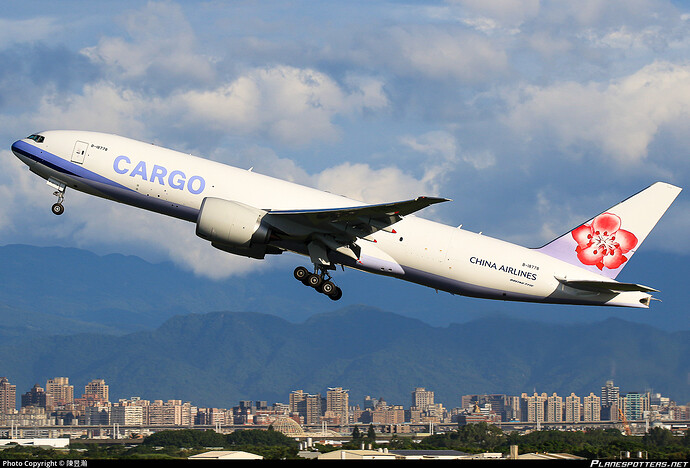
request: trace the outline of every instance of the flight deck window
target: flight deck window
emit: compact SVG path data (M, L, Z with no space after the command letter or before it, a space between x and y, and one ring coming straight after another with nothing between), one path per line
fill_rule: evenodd
M44 136L36 134L33 134L29 136L28 139L36 141L38 143L42 143L44 140Z

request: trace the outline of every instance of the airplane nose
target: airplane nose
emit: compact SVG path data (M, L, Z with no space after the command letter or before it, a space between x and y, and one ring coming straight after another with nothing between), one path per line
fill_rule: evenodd
M21 140L17 140L12 144L11 149L15 156L19 156L18 144L22 141Z

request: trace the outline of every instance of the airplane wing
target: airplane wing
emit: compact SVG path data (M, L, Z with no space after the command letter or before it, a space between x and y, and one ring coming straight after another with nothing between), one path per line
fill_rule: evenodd
M434 204L448 201L450 199L430 197L419 197L411 200L380 204L330 209L304 210L269 211L264 219L271 225L289 236L304 238L308 246L310 256L315 264L330 265L327 254L328 250L336 251L356 260L359 259L360 249L355 243L358 238L367 239L372 234L380 230L395 232L391 226L406 216Z
M562 284L577 289L594 292L611 293L615 293L632 291L647 292L660 292L653 288L642 285L631 283L623 283L612 281L573 280L568 280L556 277L556 279Z
M390 226L398 222L405 216L434 204L450 200L445 198L425 197L419 197L411 200L346 208L307 210L269 211L267 221L272 222L288 221L315 232L338 234L348 233L348 237L364 237L380 230L388 230Z

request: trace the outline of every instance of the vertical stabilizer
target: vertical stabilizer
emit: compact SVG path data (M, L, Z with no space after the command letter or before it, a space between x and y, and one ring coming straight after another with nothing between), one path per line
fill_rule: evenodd
M602 275L612 279L616 277L681 191L681 188L662 182L658 182L607 210L537 250L548 255Z

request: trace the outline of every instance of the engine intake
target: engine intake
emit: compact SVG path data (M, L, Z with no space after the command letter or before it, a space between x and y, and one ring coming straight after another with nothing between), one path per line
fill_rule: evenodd
M214 247L236 254L256 258L264 258L271 232L270 227L266 226L262 221L267 212L263 210L238 202L218 198L208 197L203 200L197 220L196 235L211 242Z

